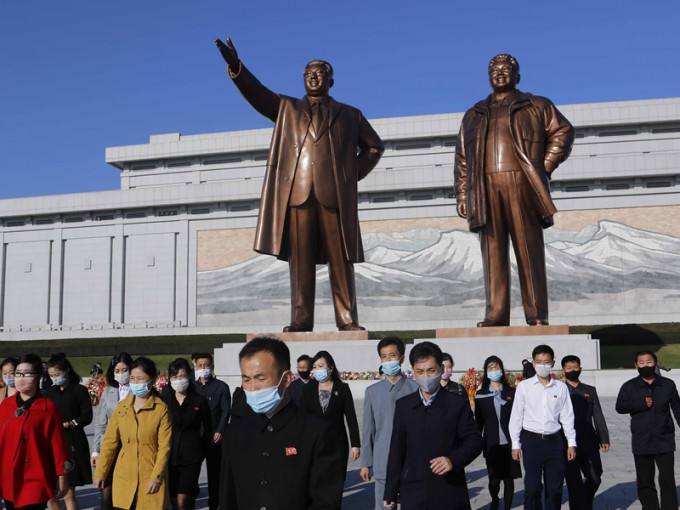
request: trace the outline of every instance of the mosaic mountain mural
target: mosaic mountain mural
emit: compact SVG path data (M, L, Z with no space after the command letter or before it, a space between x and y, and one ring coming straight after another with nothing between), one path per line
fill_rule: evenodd
M635 229L620 223L602 221L577 232L550 229L546 231L546 261L548 273L551 317L583 317L596 314L626 314L651 310L680 310L680 238ZM426 228L390 234L374 233L363 235L366 262L355 266L361 321L418 320L481 319L484 312L484 293L478 236L467 231ZM199 325L254 324L286 324L289 312L288 265L268 256L259 256L244 262L216 270L199 272L197 279L197 309ZM320 266L317 275L317 324L321 315L333 323L327 269ZM513 304L522 306L513 258ZM515 308L512 315L522 317L521 309Z

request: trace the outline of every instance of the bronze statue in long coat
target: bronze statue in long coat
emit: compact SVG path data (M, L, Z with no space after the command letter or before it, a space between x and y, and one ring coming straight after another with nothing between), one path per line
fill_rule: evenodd
M300 99L274 93L259 82L241 62L231 41L227 38L227 44L217 39L217 44L228 66L229 75L241 93L256 110L275 123L263 186L254 247L255 251L276 256L289 262L291 285L291 322L283 331L312 331L314 322L315 273L317 263L328 263L337 326L341 331L363 329L358 323L353 263L364 261L357 209L357 183L375 167L384 150L383 142L359 110L336 101L328 94L333 82L333 69L326 61L316 60L308 63L304 72L306 95Z

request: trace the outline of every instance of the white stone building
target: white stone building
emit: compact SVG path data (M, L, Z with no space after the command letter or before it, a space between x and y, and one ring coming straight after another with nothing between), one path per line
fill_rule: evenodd
M149 330L180 332L278 330L288 322L287 268L272 257L257 256L251 249L271 129L182 136L177 133L151 136L147 144L107 148L106 161L121 170L121 190L0 200L0 339L149 334ZM576 128L577 137L570 159L555 172L551 185L558 212L555 229L547 230L551 323L602 324L677 320L680 296L680 98L558 106ZM387 148L377 168L359 184L359 205L368 263L357 266L360 321L370 329L427 328L472 325L483 317L484 307L475 251L464 221L456 217L453 189L453 156L462 113L371 120ZM317 330L335 328L324 280L318 286ZM446 239L450 248L438 260L450 264L444 272L408 261L420 259ZM513 309L513 323L522 323L523 313ZM581 283L571 289L569 277ZM327 278L322 267L318 278Z

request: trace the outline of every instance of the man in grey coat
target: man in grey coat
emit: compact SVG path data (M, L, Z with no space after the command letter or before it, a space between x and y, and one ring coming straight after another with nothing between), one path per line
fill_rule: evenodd
M370 471L372 467L375 480L375 510L384 510L383 501L388 457L392 432L395 403L398 399L416 391L418 386L414 381L403 377L400 366L404 362L405 346L402 340L396 337L385 337L378 344L377 349L380 356L382 372L386 375L383 380L367 388L365 393L362 434L363 450L362 449L360 477L366 482L370 481Z

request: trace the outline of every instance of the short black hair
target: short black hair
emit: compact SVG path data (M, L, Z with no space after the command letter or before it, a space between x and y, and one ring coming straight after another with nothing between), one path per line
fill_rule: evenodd
M279 375L283 374L286 370L290 370L290 352L288 347L283 341L269 337L262 336L254 338L243 347L239 353L239 362L244 358L249 358L260 352L267 352L273 356L279 371Z
M434 357L437 364L441 365L443 361L443 354L439 346L432 342L428 341L424 341L415 345L411 350L409 356L409 360L412 367L414 366L416 362L422 359L430 357Z
M539 354L549 354L554 362L555 357L553 349L549 346L545 344L542 344L535 347L532 352L532 361Z
M115 387L119 387L119 383L115 379L115 369L116 365L122 362L128 367L128 371L130 371L132 366L133 361L131 355L126 352L121 352L114 356L111 361L107 370L106 375L107 385Z
M379 355L382 348L391 345L395 345L397 348L400 356L404 356L405 352L405 345L402 339L398 337L394 336L389 336L381 339L377 346L377 351Z
M143 357L139 357L132 362L131 370L139 367L150 379L152 381L158 376L158 372L157 367L154 361L149 358ZM152 386L151 391L153 395L158 395L157 391L153 385Z
M643 355L651 355L653 358L655 364L659 363L657 357L655 353L649 350L641 350L636 353L634 362L637 363L639 357Z
M25 355L20 357L18 360L17 366L24 363L32 365L32 372L38 376L41 376L43 372L42 365L42 360L38 355L31 353Z
M64 353L60 353L52 354L47 363L47 368L55 368L64 373L66 376L69 383L80 383L82 379L74 369L70 362L66 357Z
M297 363L304 361L310 362L311 365L312 360L311 356L307 355L308 354L303 354L297 358Z
M445 352L445 353L442 354L442 361L449 361L453 367L455 363L451 355L451 354Z
M567 355L562 358L561 363L562 368L564 368L567 363L572 362L576 362L580 367L581 365L581 361L579 357L575 355Z
M192 357L191 359L196 361L197 363L199 359L209 359L211 365L214 365L213 355L210 353L205 352L207 353L195 353L191 355Z

